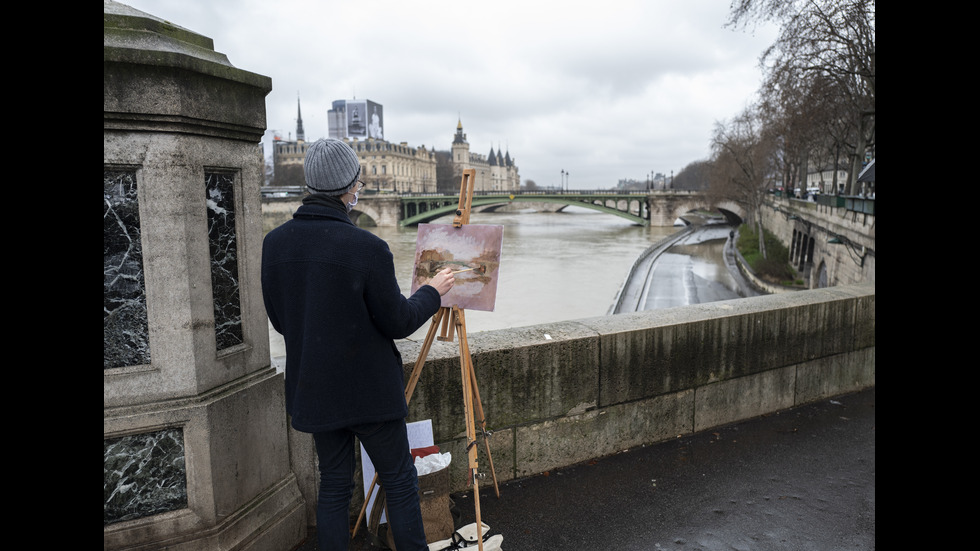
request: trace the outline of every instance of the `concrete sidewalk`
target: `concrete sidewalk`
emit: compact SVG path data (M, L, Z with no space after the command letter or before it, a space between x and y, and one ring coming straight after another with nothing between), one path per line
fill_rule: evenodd
M500 485L501 497L496 498L488 480L481 488L480 515L493 534L502 533L504 551L519 550L642 550L863 551L875 549L875 388L661 443L631 450L583 464ZM464 523L474 522L475 508L471 493L453 495ZM377 551L361 534L351 548L357 551ZM305 551L317 550L312 538L301 549Z

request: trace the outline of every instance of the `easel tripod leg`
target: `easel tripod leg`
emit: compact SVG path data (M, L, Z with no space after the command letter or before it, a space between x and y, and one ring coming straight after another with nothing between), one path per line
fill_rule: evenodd
M464 385L468 379L470 386L474 401L474 410L476 422L479 423L483 439L495 492L496 497L500 498L499 488L496 476L489 444L488 434L486 430L486 419L478 387L476 376L471 357L465 332L460 331L460 340L461 358L466 358L468 365L468 375L464 373ZM463 319L463 312L459 311L460 318ZM465 326L465 318L463 323Z
M468 353L468 345L466 341L465 321L460 309L454 307L455 321L460 339L460 355L461 379L463 394L466 429L466 436L469 476L472 483L473 489L478 546L480 551L483 549L478 470L478 450L476 446L476 437L475 420L473 407L474 399L473 386L471 381L472 361Z

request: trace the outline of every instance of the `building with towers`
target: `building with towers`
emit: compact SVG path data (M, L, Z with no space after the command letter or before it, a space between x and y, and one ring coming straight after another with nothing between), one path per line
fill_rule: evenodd
M503 153L499 146L496 153L491 145L489 154L485 156L478 153L470 152L470 147L463 129L462 123L459 119L451 148L451 159L454 180L458 183L464 169L475 169L474 192L505 192L516 191L520 189L520 181L519 170L508 152Z
M383 105L368 100L336 100L328 113L329 137L345 141L356 153L361 163L361 181L365 182L367 192L384 193L457 193L463 169L475 169L474 190L478 192L507 192L520 190L519 170L508 152L491 147L488 156L471 152L460 120L458 121L450 152L438 152L425 146L409 146L406 142L392 143L383 138ZM296 141L286 140L276 137L273 143L273 186L288 187L305 187L303 167L307 147L298 97Z

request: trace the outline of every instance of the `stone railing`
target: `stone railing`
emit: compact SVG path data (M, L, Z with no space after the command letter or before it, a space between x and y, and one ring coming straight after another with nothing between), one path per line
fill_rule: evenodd
M863 284L741 299L683 307L585 319L513 329L470 333L468 338L488 427L492 432L490 447L498 483L608 455L639 445L654 443L875 385L875 284ZM452 490L464 489L467 464L458 343L434 342L410 405L410 420L432 419L437 445L452 454ZM405 341L400 344L408 376L422 345ZM306 465L293 465L300 480L312 476L312 457L295 456ZM489 465L481 442L480 467L489 485ZM295 441L308 449L302 437Z

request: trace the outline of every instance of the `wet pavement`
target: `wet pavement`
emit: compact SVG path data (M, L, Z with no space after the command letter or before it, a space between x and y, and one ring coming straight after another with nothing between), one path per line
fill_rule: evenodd
M719 551L723 550L778 551L863 551L875 549L875 388L847 395L635 449L536 476L500 484L501 497L495 497L491 486L482 488L480 500L481 520L491 527L491 534L503 534L502 550L636 550ZM475 508L471 493L453 495L464 525L475 520ZM382 550L364 540L363 529L351 548L356 551ZM299 550L316 551L312 539Z
M626 281L610 313L619 313L666 308L755 296L759 294L741 273L736 263L732 229L728 224L710 224L686 227L648 249L638 260ZM721 260L715 258L710 242L720 242ZM718 269L727 270L725 274L718 273Z

